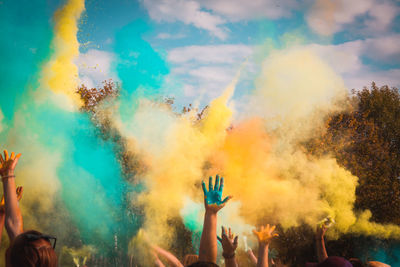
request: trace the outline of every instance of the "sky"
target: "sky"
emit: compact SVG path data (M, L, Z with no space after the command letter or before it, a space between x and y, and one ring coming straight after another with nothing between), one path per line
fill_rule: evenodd
M358 0L354 1L336 0L306 0L302 1L286 0L256 0L252 1L236 0L145 0L135 1L131 0L101 1L87 0L85 13L81 20L79 36L81 54L78 60L81 81L90 87L99 85L100 81L110 78L120 80L115 67L120 57L118 49L118 34L139 21L146 29L141 29L140 36L167 62L168 74L163 84L165 96L176 97L178 105L185 105L198 101L204 105L220 94L233 78L242 64L246 62L235 96L237 99L254 88L254 80L259 70L257 63L268 55L268 47L281 48L288 44L287 40L310 47L342 77L348 89L361 89L374 81L379 85L400 86L400 1L390 0ZM57 8L61 3L52 2L53 7Z

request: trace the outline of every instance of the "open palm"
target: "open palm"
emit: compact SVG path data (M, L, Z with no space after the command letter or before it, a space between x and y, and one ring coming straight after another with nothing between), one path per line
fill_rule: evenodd
M224 179L222 176L221 181L219 175L217 175L215 179L215 183L213 188L212 179L212 177L209 177L209 190L207 191L205 182L203 180L202 185L202 186L204 194L204 198L206 209L207 210L215 211L216 212L225 206L226 202L232 197L230 196L229 196L222 200L222 195L224 184Z
M0 153L0 175L4 177L5 176L15 175L14 174L14 170L16 166L21 155L22 154L17 154L16 157L14 152L13 151L9 157L8 152L7 150L4 150L4 158Z
M274 233L275 228L276 228L274 225L270 227L269 223L265 226L267 227L261 226L260 231L254 230L253 231L253 232L256 236L260 244L261 243L268 244L272 238L278 236L278 234L276 233Z

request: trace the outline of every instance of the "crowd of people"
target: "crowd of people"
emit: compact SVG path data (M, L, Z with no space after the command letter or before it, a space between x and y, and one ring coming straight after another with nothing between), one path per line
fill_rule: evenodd
M10 156L5 149L4 156L0 154L0 174L2 179L4 195L0 204L0 242L3 226L5 226L10 241L10 245L6 252L5 258L7 267L58 267L58 260L55 251L56 237L38 232L34 230L24 231L22 215L18 203L23 194L23 187L16 187L14 172L21 154L10 153ZM205 209L203 228L198 255L186 255L182 262L171 253L155 245L151 246L155 260L154 265L160 267L165 266L162 260L166 261L168 265L176 267L210 267L217 266L218 242L222 245L224 262L226 267L238 267L235 253L238 246L238 236L235 236L230 228L222 227L220 236L217 235L217 214L227 203L231 198L230 196L222 198L224 183L224 179L216 175L214 185L212 177L209 178L208 190L204 181L202 184ZM341 257L329 256L325 248L324 235L328 228L326 224L323 223L317 226L316 237L316 247L318 262L314 263L307 263L306 266L348 267L355 266L389 266L376 261L364 262L355 258L347 260ZM271 240L278 237L274 227L268 224L252 231L258 240L258 252L256 257L250 248L246 248L249 258L253 265L258 267L279 266L286 266L278 260L269 257L269 247Z

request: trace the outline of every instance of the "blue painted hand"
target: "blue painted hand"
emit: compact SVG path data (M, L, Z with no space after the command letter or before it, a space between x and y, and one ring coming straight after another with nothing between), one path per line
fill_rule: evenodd
M228 201L233 197L229 196L222 200L222 195L224 184L224 179L222 176L220 180L219 175L216 175L214 187L213 186L212 181L212 177L209 177L209 190L207 191L205 182L203 180L202 185L202 186L204 194L204 199L206 210L209 211L217 212L222 208L224 207L227 202Z

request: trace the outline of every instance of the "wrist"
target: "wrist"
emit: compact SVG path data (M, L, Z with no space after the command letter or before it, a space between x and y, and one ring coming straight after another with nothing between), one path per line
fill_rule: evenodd
M2 178L2 182L3 182L9 179L14 179L15 177L15 175L2 175L1 180Z
M231 259L235 257L235 251L227 252L223 251L222 255L224 258L225 259Z
M259 243L259 249L268 250L269 246L269 243Z
M6 176L10 176L14 175L14 171L5 171L7 172L3 172L1 175L2 177Z
M217 212L217 211L210 209L209 210L206 206L206 211L205 212L206 216L216 216Z

